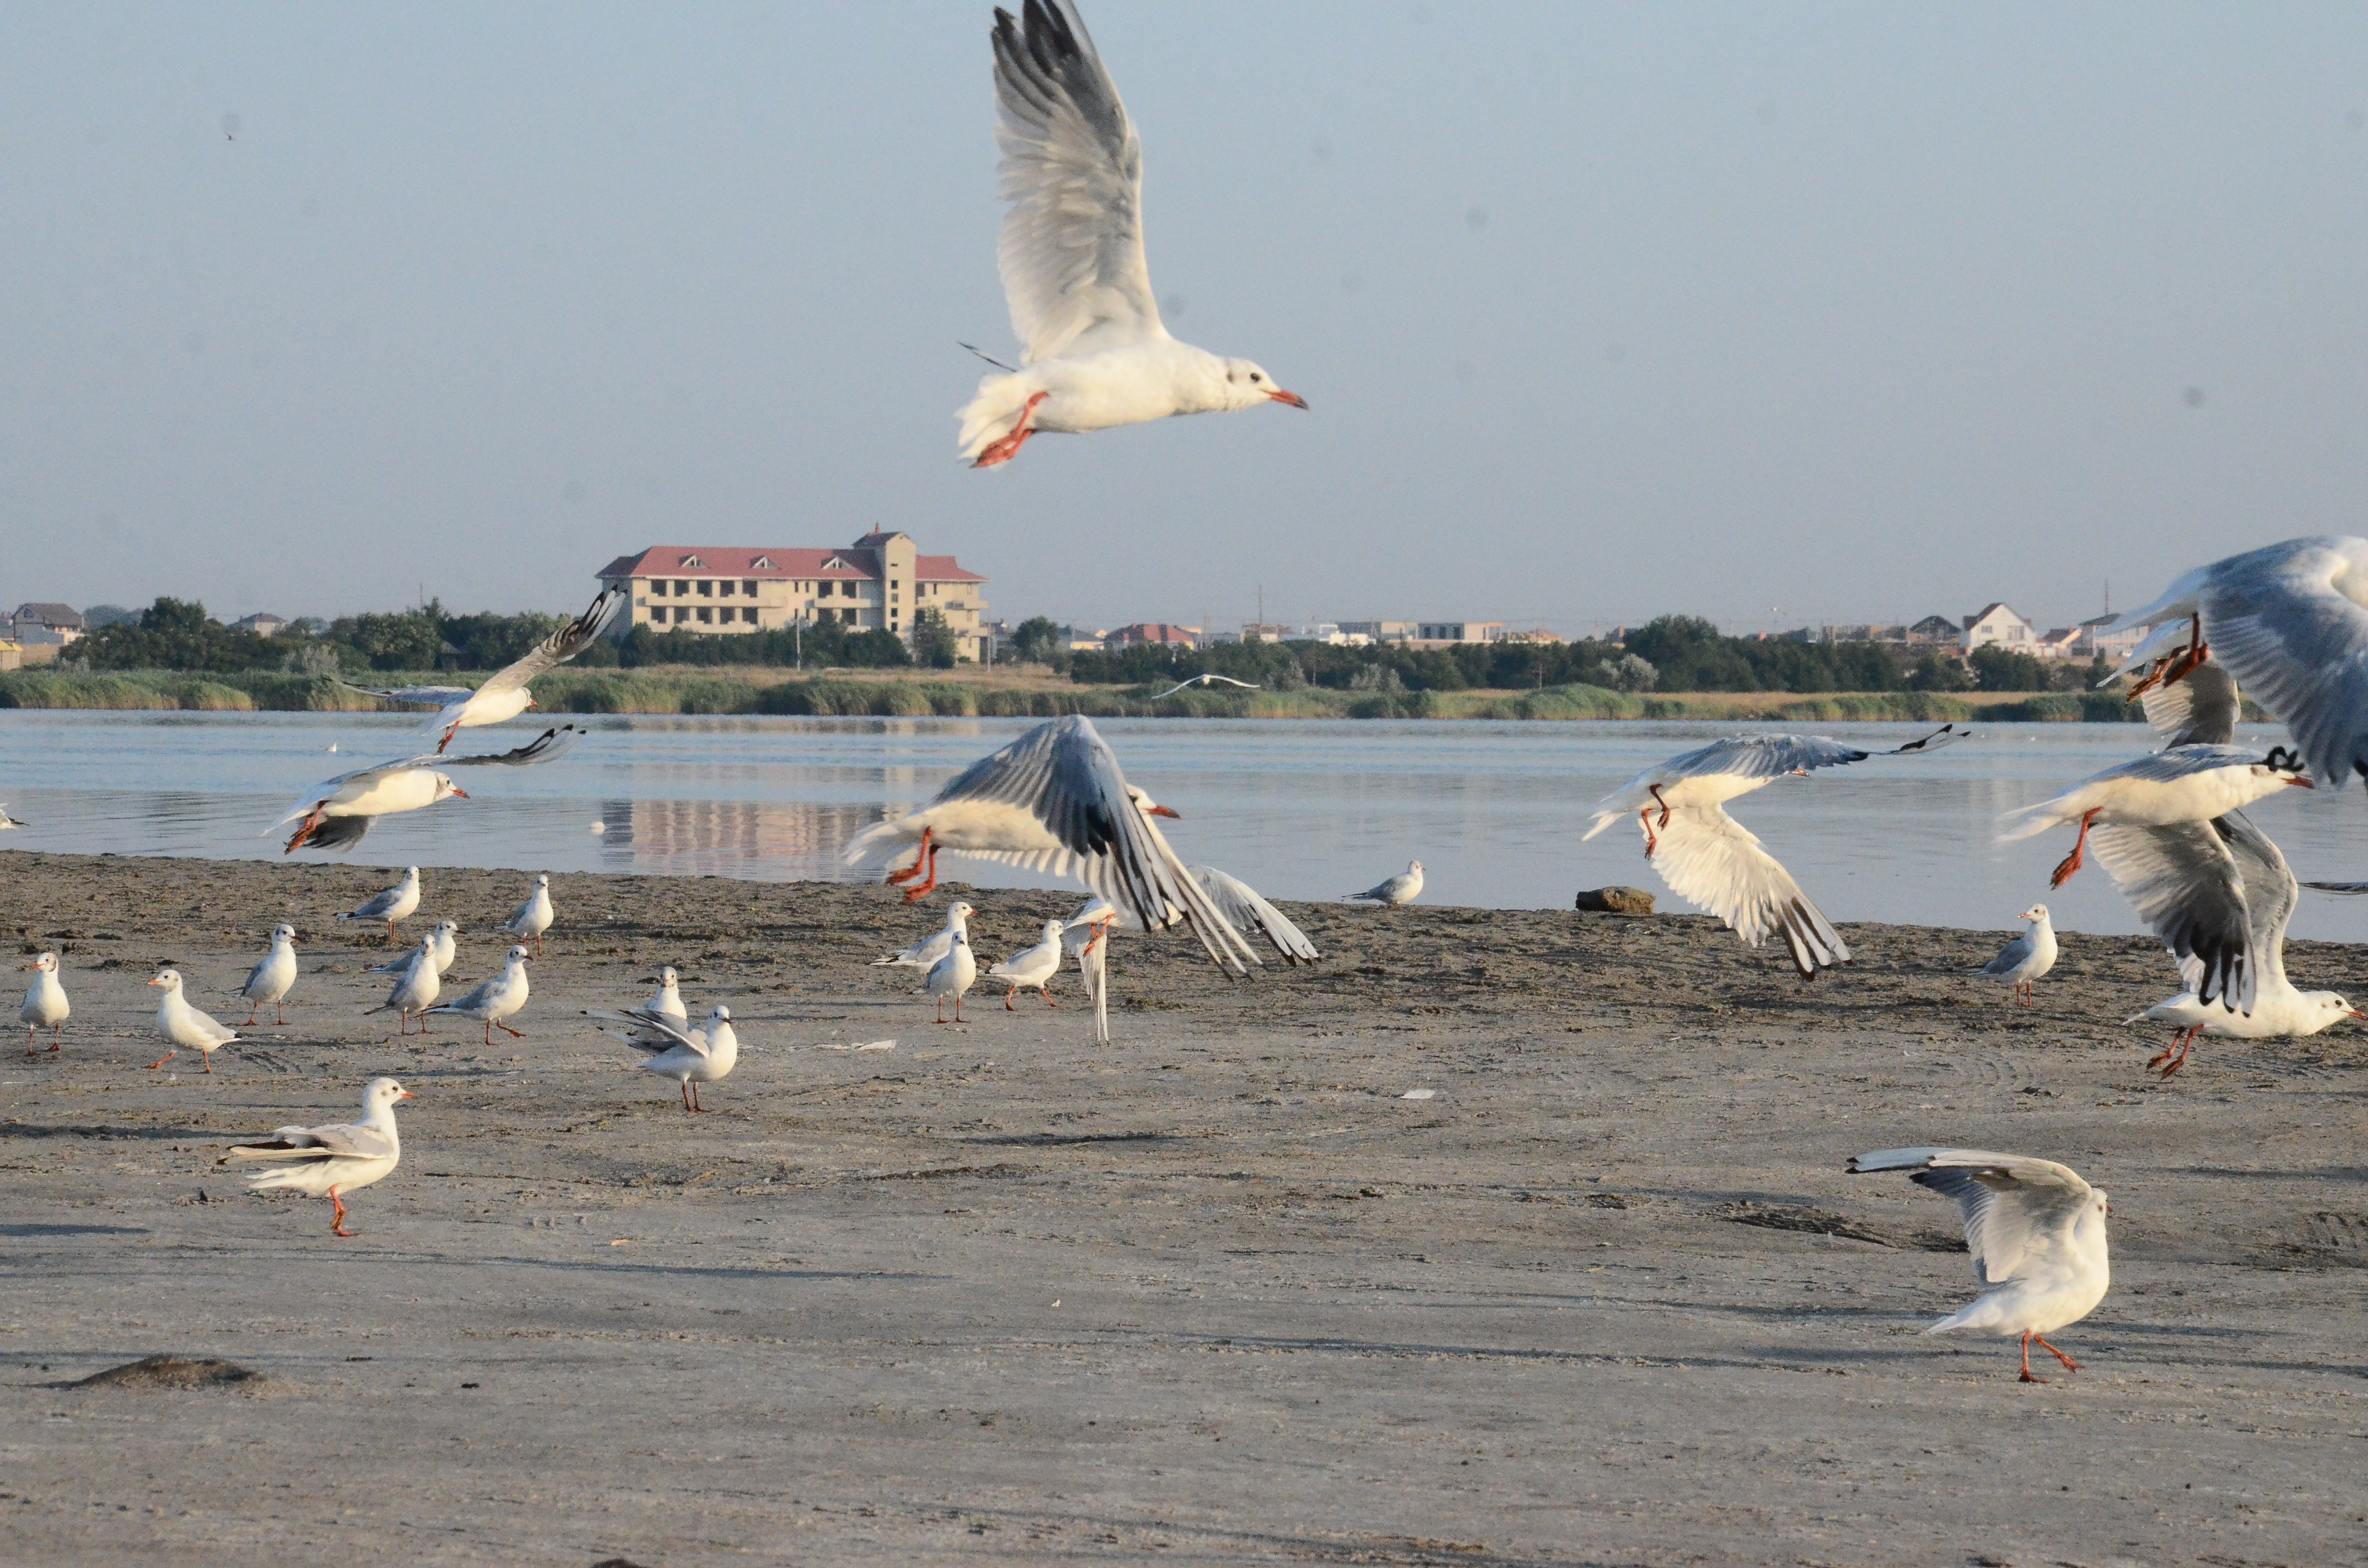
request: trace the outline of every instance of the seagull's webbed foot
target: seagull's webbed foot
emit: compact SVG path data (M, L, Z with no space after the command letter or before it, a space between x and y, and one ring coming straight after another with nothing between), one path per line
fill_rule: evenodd
M1037 407L1049 397L1049 392L1038 392L1030 397L1018 422L1010 431L984 449L972 466L975 469L999 465L1011 460L1034 432L1032 417Z
M2074 1371L2080 1369L2080 1364L2044 1339L2042 1335L2032 1334L2032 1340L2054 1355L2066 1369Z

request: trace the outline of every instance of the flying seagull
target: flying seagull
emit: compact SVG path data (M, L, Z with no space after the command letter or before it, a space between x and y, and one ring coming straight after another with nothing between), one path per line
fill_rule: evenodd
M1156 701L1190 687L1206 687L1220 683L1247 690L1262 689L1257 683L1249 683L1211 673L1205 673L1188 678L1147 699Z
M414 686L397 688L370 688L339 681L348 688L404 705L432 705L439 709L433 728L441 732L435 752L440 756L460 729L502 722L535 706L529 682L578 655L597 640L611 619L629 602L629 589L618 586L605 589L584 612L473 689L462 687Z
M571 723L547 730L531 741L508 752L443 757L432 753L397 759L336 776L309 790L267 832L301 817L302 821L285 844L284 854L302 848L343 849L359 843L377 816L419 809L450 798L469 798L440 768L468 766L519 766L551 760L563 754L587 732Z

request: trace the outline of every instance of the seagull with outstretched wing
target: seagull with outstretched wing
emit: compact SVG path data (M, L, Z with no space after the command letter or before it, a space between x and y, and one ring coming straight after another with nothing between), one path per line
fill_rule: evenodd
M1211 673L1205 673L1188 678L1163 691L1154 695L1148 700L1157 701L1188 688L1198 687L1209 687L1220 683L1246 690L1263 689L1256 683L1249 683Z
M424 808L449 798L469 798L440 768L471 766L521 766L549 761L565 753L587 732L571 723L550 728L525 744L502 753L444 757L433 753L400 758L336 776L307 790L265 832L269 833L293 820L303 819L284 846L284 854L303 848L326 850L349 848L360 841L376 817Z
M416 686L394 688L372 688L341 681L347 688L404 705L435 706L439 710L432 729L441 731L435 754L443 753L460 729L502 722L535 706L529 682L578 655L601 635L610 619L630 601L630 589L620 585L603 589L585 612L542 640L537 646L473 689L465 687Z

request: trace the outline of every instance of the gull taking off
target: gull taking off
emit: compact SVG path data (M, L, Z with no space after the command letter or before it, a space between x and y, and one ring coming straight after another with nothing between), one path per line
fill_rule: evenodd
M396 971L394 983L385 1002L365 1010L365 1015L395 1009L399 1014L399 1037L407 1033L407 1018L414 1014L422 1015L423 1035L427 1032L425 1010L435 1002L440 992L440 975L434 960L434 936L423 936L408 960Z
M1304 932L1249 885L1212 866L1191 867L1190 874L1230 924L1245 934L1262 934L1292 966L1315 961L1323 956ZM1419 862L1413 867L1418 874Z
M1064 957L1062 937L1064 922L1057 918L1046 920L1040 943L990 967L989 977L1009 982L1005 1003L1008 1011L1017 1011L1012 1000L1020 989L1036 988L1048 1007L1058 1007L1045 988L1058 973Z
M534 678L575 657L597 640L611 619L630 601L629 590L621 586L603 589L586 612L550 635L521 658L502 669L477 687L418 686L387 689L339 685L401 704L436 707L439 710L431 731L439 734L435 753L443 753L460 729L504 722L536 705L528 684Z
M260 1006L273 1005L278 1024L284 1027L284 1000L298 977L298 965L294 947L298 936L293 926L283 923L275 926L270 935L270 948L265 958L254 967L233 995L250 1001L250 1018L244 1027L256 1027Z
M39 1028L47 1027L52 1028L51 1052L60 1050L60 1030L70 1014L70 1006L59 976L59 956L54 952L43 952L26 969L34 974L19 1013L19 1020L28 1028L27 1056L36 1055L35 1040Z
M360 1121L311 1128L281 1127L267 1142L233 1146L218 1165L263 1163L273 1167L248 1176L250 1189L286 1187L314 1197L327 1196L334 1204L332 1233L347 1238L355 1234L345 1228L346 1210L340 1196L377 1183L396 1169L401 1151L393 1110L396 1102L416 1097L394 1079L381 1076L366 1086Z
M1308 405L1249 360L1222 358L1174 340L1162 324L1146 270L1141 213L1142 147L1116 88L1071 0L1025 0L1020 19L997 7L993 32L1001 194L1012 205L1002 225L997 258L1014 331L1023 346L1021 369L984 379L973 400L960 413L962 453L980 468L1008 462L1037 431L1081 433L1184 414L1245 409L1272 401L1303 409Z
M184 1046L200 1051L206 1074L211 1074L211 1056L222 1046L241 1039L235 1030L188 1005L185 997L183 978L177 971L167 967L148 983L164 991L156 1016L156 1028L172 1048L150 1068L158 1070Z
M553 923L554 915L549 891L550 876L546 873L538 875L533 893L514 911L512 916L499 927L521 938L533 940L536 958L542 956L542 936Z
M1362 892L1341 895L1342 902L1373 904L1395 909L1408 903L1420 894L1424 885L1424 869L1420 860L1412 860L1406 871L1392 876Z
M670 1015L644 1007L619 1014L590 1012L587 1017L628 1026L628 1029L605 1031L650 1054L640 1065L641 1069L678 1082L686 1112L703 1113L696 1085L719 1081L734 1070L738 1048L728 1007L717 1004L700 1028L687 1028L679 1015Z
M416 911L421 899L421 884L419 868L408 867L397 884L377 893L351 911L338 915L340 921L385 922L389 946L394 943L397 924Z
M2021 1381L2043 1381L2029 1370L2029 1349L2034 1340L2072 1371L2079 1365L2043 1336L2084 1318L2102 1301L2110 1283L2106 1223L2110 1210L2107 1194L2092 1188L2071 1168L2044 1160L1971 1150L1909 1148L1863 1153L1847 1163L1851 1175L1909 1169L1912 1180L1957 1203L1977 1280L1987 1290L1974 1302L1927 1328L1927 1334L1967 1332L2022 1337Z
M400 758L336 776L307 790L267 832L302 819L283 846L286 854L301 848L329 850L348 848L360 841L376 817L421 809L450 798L470 798L439 768L470 766L519 766L549 761L564 754L586 732L572 723L548 729L529 743L507 752L445 757L433 754Z
M1999 837L2002 843L2031 837L2061 825L2078 825L2075 846L2052 872L2050 887L2059 886L2083 867L2086 846L2094 824L2155 826L2207 822L2288 787L2313 788L2298 756L2283 747L2274 747L2265 756L2233 746L2197 744L2175 746L2104 769L2046 801L2006 813L2026 820Z
M520 1011L530 997L526 968L529 956L524 946L514 946L509 949L504 973L475 987L458 1001L428 1006L423 1015L423 1030L426 1016L440 1013L455 1014L484 1024L486 1046L491 1047L491 1028L500 1027L514 1039L523 1039L522 1033L510 1028L504 1020Z
M2012 986L2014 998L2028 1006L2036 1006L2032 993L2034 983L2047 974L2056 960L2059 950L2049 911L2044 904L2036 904L2018 917L2032 923L2029 929L2008 942L1998 956L1979 971L1983 976Z
M1887 753L1873 754L1823 736L1733 736L1681 755L1645 771L1600 801L1586 839L1591 839L1630 812L1637 814L1648 858L1672 892L1716 915L1750 947L1759 948L1771 932L1782 932L1802 978L1813 981L1819 971L1850 960L1850 949L1831 924L1755 836L1726 814L1723 803L1786 777L1806 777L1815 769L1859 762L1872 756L1913 755L1932 752L1969 735L1952 724Z

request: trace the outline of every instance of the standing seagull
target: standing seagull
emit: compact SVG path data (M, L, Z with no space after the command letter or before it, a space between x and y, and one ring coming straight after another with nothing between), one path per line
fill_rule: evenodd
M907 901L924 895L935 886L935 857L940 850L1080 881L1152 930L1185 921L1214 961L1235 975L1260 960L1211 901L1149 819L1179 815L1128 783L1114 756L1088 719L1073 715L1038 725L952 779L925 808L871 827L851 840L845 856L850 863L905 863L887 876L892 882L915 882Z
M702 1113L696 1085L719 1081L734 1070L738 1049L728 1006L718 1004L699 1028L688 1028L679 1015L670 1015L644 1007L621 1013L588 1012L590 1017L629 1026L628 1029L605 1031L650 1054L640 1069L677 1081L687 1113Z
M1001 194L1012 204L1002 226L997 258L1015 334L1023 345L1022 369L982 379L976 397L960 413L962 453L980 468L1007 462L1036 431L1080 433L1186 414L1244 409L1272 401L1304 410L1308 404L1248 360L1221 358L1172 339L1162 324L1146 271L1141 214L1141 145L1116 88L1071 0L1024 0L1021 20L997 7L993 32Z
M989 977L1009 982L1005 1004L1008 1011L1017 1011L1012 1000L1020 989L1035 988L1048 1007L1058 1007L1045 988L1058 973L1064 959L1063 921L1055 917L1045 921L1040 943L990 967Z
M28 1028L27 1056L36 1055L34 1040L39 1028L51 1027L53 1032L52 1052L60 1049L60 1029L71 1012L68 999L59 977L59 954L44 951L26 969L34 974L19 1013L19 1020Z
M1871 1153L1853 1157L1845 1167L1851 1175L1910 1169L1913 1181L1957 1202L1978 1282L1988 1289L1974 1302L1927 1328L1928 1335L1966 1331L2022 1337L2021 1382L2042 1381L2029 1370L2028 1350L2034 1340L2072 1371L2079 1365L2043 1336L2084 1318L2102 1301L2110 1283L2106 1223L2110 1211L2108 1197L2065 1165L2039 1159L1970 1150L1908 1148Z
M424 935L408 960L396 972L395 979L386 1001L365 1011L365 1015L390 1010L399 1011L399 1037L407 1034L407 1018L416 1013L422 1017L423 1035L427 1032L425 1010L436 1001L440 992L440 975L434 959L434 937Z
M1627 813L1635 812L1645 837L1646 858L1677 895L1716 915L1750 947L1759 947L1770 932L1782 931L1798 971L1806 980L1851 958L1848 945L1781 864L1763 849L1759 839L1727 815L1723 803L1785 777L1807 777L1813 770L1886 756L1930 753L1968 735L1952 724L1886 753L1872 754L1824 736L1732 736L1681 755L1642 773L1598 803L1596 818L1583 839L1592 839Z
M437 975L439 980L451 966L456 953L455 938L460 927L458 921L449 918L438 921L425 941ZM395 975L410 968L424 949L415 947L396 958L364 971L370 974Z
M185 998L183 977L175 970L167 967L148 983L164 991L156 1017L157 1030L172 1048L150 1068L157 1070L175 1056L181 1046L198 1050L203 1058L205 1073L211 1074L211 1056L223 1046L242 1038L234 1030L189 1005Z
M966 918L975 911L965 903L958 902L949 909L946 924L934 933L896 954L872 960L874 966L894 966L916 967L926 971L933 967L950 949L957 923L956 915Z
M302 848L327 850L348 848L360 841L376 817L421 809L450 798L470 798L439 768L466 766L519 766L549 761L565 753L586 732L573 723L549 728L529 743L507 752L452 756L428 754L396 759L336 776L305 791L266 832L270 833L292 821L302 820L284 846L285 854Z
M1979 971L1983 976L2012 986L2014 998L2033 1006L2032 984L2050 971L2059 953L2049 909L2044 904L2035 904L2019 917L2032 923L2030 929L2008 942L1998 956Z
M396 1169L401 1151L393 1107L399 1101L416 1097L393 1078L374 1079L365 1089L362 1119L357 1123L305 1128L290 1126L278 1129L268 1142L233 1146L218 1164L265 1163L276 1167L249 1176L250 1188L289 1187L313 1197L326 1196L334 1202L333 1233L348 1238L355 1234L345 1228L346 1212L341 1195L376 1183Z
M937 1022L944 1025L944 998L950 994L954 998L954 1023L963 1022L959 1007L964 993L974 983L978 971L969 942L965 922L954 920L949 951L929 970L923 990L937 1000Z
M398 923L416 911L421 899L421 884L419 868L408 867L398 883L375 894L353 910L336 916L341 921L385 922L388 945L393 945Z
M609 621L630 600L628 589L620 586L603 589L586 612L550 635L527 654L501 670L474 689L462 687L413 687L381 689L347 685L348 688L402 704L436 706L439 710L430 733L441 732L435 752L440 756L460 729L502 722L535 706L529 682L576 656L596 641Z
M250 1002L250 1017L245 1027L255 1027L261 1005L274 1005L278 1025L284 1026L284 1000L298 977L298 965L294 947L298 936L292 926L283 923L275 926L270 935L271 946L266 957L253 968L234 995Z
M533 940L536 958L542 957L542 935L554 922L554 914L550 895L550 875L546 873L538 876L534 890L500 928L522 938Z
M1394 875L1362 892L1341 895L1342 902L1375 904L1387 908L1396 908L1408 903L1420 894L1424 885L1424 869L1420 860L1412 860L1405 872Z
M529 956L526 948L515 945L509 949L504 973L475 987L458 1001L428 1006L423 1014L423 1029L426 1016L439 1013L456 1014L484 1025L485 1045L492 1047L491 1028L500 1027L514 1039L523 1039L522 1033L510 1028L504 1020L522 1010L530 996L526 967Z

